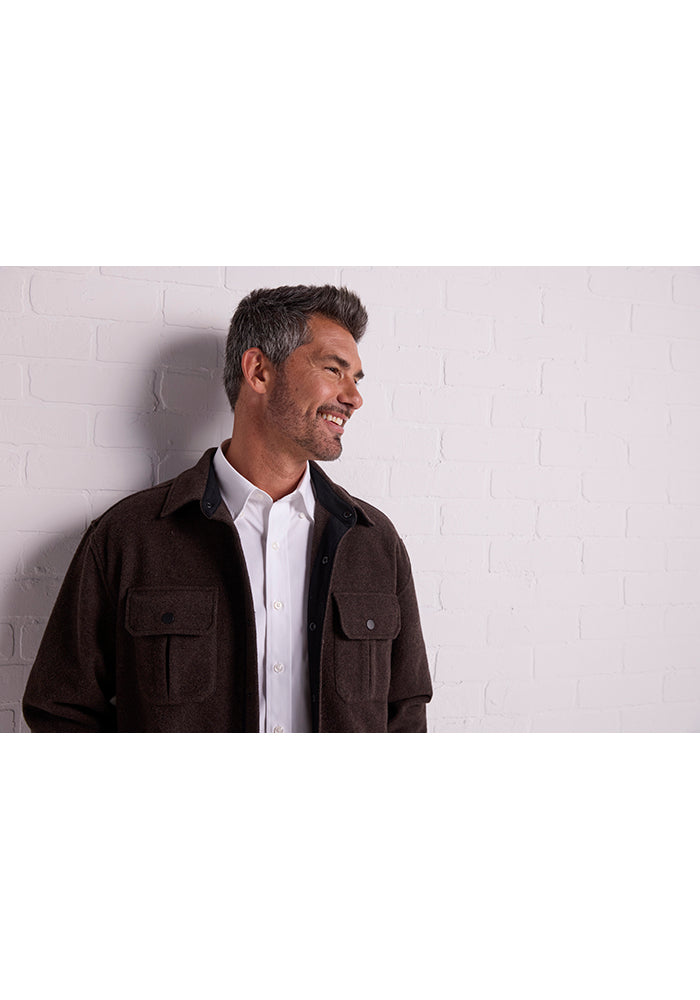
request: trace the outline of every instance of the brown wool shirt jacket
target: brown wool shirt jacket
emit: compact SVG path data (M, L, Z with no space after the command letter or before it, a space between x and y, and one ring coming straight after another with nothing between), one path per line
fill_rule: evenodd
M189 470L172 480L124 499L91 524L77 550L60 591L28 681L23 704L25 719L33 732L257 732L259 719L256 642L253 603L241 544L212 468L213 447ZM432 689L408 554L392 523L380 511L346 493L311 462L311 473L316 499L308 610L308 649L314 730L322 732L426 732L426 708Z

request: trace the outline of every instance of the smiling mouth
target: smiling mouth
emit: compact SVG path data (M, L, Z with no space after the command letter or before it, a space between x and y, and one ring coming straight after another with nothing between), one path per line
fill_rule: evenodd
M324 412L320 415L323 420L336 426L342 432L344 426L347 421L346 418L332 413Z

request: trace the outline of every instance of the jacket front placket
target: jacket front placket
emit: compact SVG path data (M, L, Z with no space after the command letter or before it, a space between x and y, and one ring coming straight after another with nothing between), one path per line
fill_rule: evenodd
M308 607L308 650L313 732L320 731L321 678L321 664L323 649L324 624L328 610L328 602L334 562L338 547L346 533L357 524L357 514L355 508L344 502L331 488L312 463L311 478L317 500L312 547L312 567L309 586Z

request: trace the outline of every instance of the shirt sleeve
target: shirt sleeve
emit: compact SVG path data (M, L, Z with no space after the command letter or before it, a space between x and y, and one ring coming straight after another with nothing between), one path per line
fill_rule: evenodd
M93 530L92 526L83 538L72 560L46 627L27 685L23 701L24 716L32 732L95 732L114 731L116 714L112 700L114 693L114 645L116 614L115 607L106 585L101 565L93 546Z

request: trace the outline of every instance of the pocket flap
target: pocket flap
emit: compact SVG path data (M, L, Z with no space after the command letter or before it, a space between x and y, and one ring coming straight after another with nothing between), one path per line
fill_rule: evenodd
M217 593L216 588L139 587L128 590L126 605L126 629L133 636L148 635L202 635L212 628L215 618Z
M378 593L335 593L334 599L338 612L341 629L346 638L371 640L396 638L400 628L400 611L398 599L394 594Z

